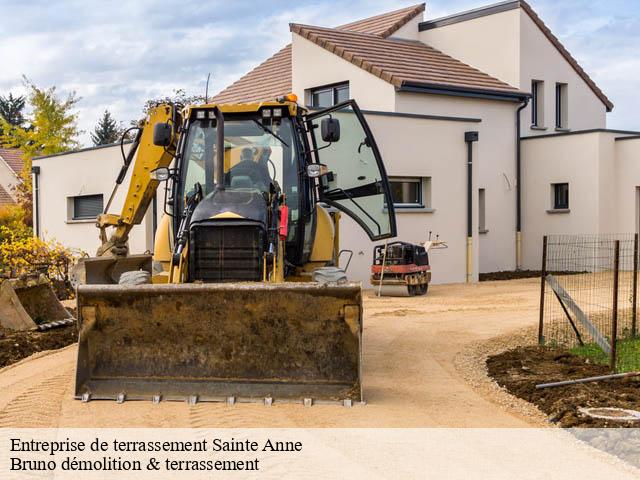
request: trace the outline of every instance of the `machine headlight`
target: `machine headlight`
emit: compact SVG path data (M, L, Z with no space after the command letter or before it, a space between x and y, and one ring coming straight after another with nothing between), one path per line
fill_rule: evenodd
M274 108L276 109L273 109L273 117L276 118L281 118L282 116L282 109L278 108Z
M272 113L270 109L263 109L262 112L262 117L265 118L270 118Z
M309 164L306 168L307 175L311 178L317 178L323 175L326 175L329 171L327 166L323 164Z
M204 110L199 110L197 111L196 112L196 118L199 119L205 119L206 113Z

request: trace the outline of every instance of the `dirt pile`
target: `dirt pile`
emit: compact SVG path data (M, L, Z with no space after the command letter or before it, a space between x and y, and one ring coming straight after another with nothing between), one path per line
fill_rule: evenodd
M580 407L612 407L636 410L640 410L640 377L629 378L543 389L535 389L536 384L575 379L609 374L608 367L595 364L586 359L561 350L548 347L530 346L517 348L488 358L487 363L488 374L500 385L516 396L532 403L549 416L549 420L563 427L640 427L640 421L623 422L592 418L579 412Z
M42 332L34 331L16 331L0 328L0 368L7 366L40 351L59 349L76 342L78 337L76 325L72 325L66 327L54 329Z

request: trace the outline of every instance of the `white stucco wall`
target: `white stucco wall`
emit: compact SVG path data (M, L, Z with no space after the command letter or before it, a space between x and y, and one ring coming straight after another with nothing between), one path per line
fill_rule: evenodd
M518 104L511 102L408 93L397 93L396 110L402 112L476 118L481 119L481 123L467 125L467 130L477 130L480 134L474 161L477 168L474 178L474 216L478 211L478 188L484 188L486 192L486 223L487 233L477 235L477 225L474 229L475 243L479 252L479 272L486 272L515 269L515 156L516 146L515 113ZM449 190L445 192L447 201L453 197L461 196L466 199L466 189L461 191ZM426 156L431 155L432 144L425 146ZM459 215L465 215L466 208Z
M615 161L616 189L615 194L617 217L617 226L616 231L623 232L633 232L640 233L640 138L635 137L627 140L619 139L615 142Z
M508 11L423 31L419 33L419 40L513 86L519 86L520 76L520 23L519 8Z
M34 159L33 166L40 166L39 190L40 208L39 217L41 238L55 240L68 247L81 250L93 256L100 244L95 220L68 220L67 198L82 195L102 194L105 206L115 184L115 180L122 165L122 160L119 145L104 148L83 151L45 158ZM129 247L131 253L143 253L148 250L152 250L151 217L150 212L140 225L135 226L130 234ZM113 202L110 213L120 213L126 195L131 173L130 169ZM162 204L157 207L162 210Z
M349 81L350 96L356 100L362 109L393 111L395 102L395 91L392 85L374 76L362 69L333 54L296 34L292 34L292 62L293 66L292 79L293 90L302 103L306 102L305 95L305 90L330 84Z
M419 14L412 19L406 24L399 29L390 36L393 38L397 38L409 40L419 40L419 23L423 21L423 14Z
M595 132L582 134L554 136L522 140L523 246L524 268L540 269L543 236L553 234L575 234L620 233L632 231L629 222L618 223L620 204L619 183L623 176L628 186L624 189L627 201L635 195L634 184L640 184L640 177L630 158L625 158L623 168L619 165L616 156L616 134L611 132ZM550 213L552 206L552 183L569 183L569 213Z
M606 107L523 9L518 8L419 32L419 39L424 42L517 88L530 92L532 80L544 81L544 91L540 95L542 106L538 123L541 129L531 129L531 106L527 107L522 114L522 132L524 136L548 134L555 132L555 83L566 83L568 87L568 128L573 131L606 127Z
M431 177L431 202L432 212L424 210L397 210L398 240L419 243L427 240L431 230L433 240L437 234L448 243L449 249L433 250L430 255L434 283L464 282L466 273L466 145L464 141L464 131L476 129L477 123L460 122L374 115L365 116L378 143L389 176ZM340 229L340 240L341 248L354 250L354 257L348 271L350 278L362 280L368 287L373 246L384 242L372 242L356 223L343 214ZM479 252L475 249L475 263L477 267Z
M531 80L544 80L544 120L539 118L539 125L547 128L547 131L528 128L531 122L531 106L527 107L522 113L523 125L522 133L526 136L553 133L555 129L555 93L556 83L568 83L568 128L573 131L606 127L606 107L586 83L547 38L524 10L518 9L520 17L520 32L521 36L520 45L520 80L517 86L526 91L531 92Z

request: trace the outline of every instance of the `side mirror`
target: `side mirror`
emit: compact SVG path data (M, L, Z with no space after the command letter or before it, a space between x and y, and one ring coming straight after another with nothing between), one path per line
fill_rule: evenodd
M169 168L164 167L160 167L150 172L150 176L151 178L161 182L169 179L171 175Z
M158 123L154 125L153 137L153 141L154 145L158 146L167 147L171 144L172 136L172 130L171 126L167 123Z
M321 120L321 136L324 141L330 143L339 141L340 137L340 124L338 119L328 117Z

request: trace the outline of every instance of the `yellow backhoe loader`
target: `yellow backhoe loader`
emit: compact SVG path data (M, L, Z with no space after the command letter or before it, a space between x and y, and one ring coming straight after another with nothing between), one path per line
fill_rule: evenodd
M396 235L393 204L383 162L369 127L355 102L350 100L321 111L309 112L298 105L293 94L272 101L252 104L159 105L152 109L133 141L116 182L115 192L132 166L129 190L120 214L108 213L111 200L97 220L102 242L96 258L86 259L76 274L79 330L79 346L75 395L77 399L154 400L245 402L340 402L346 405L362 401L362 304L360 283L350 283L338 263L340 254L338 228L341 212L353 218L374 241ZM164 213L156 232L153 255L128 255L127 241L131 228L142 220L161 184L165 182Z

